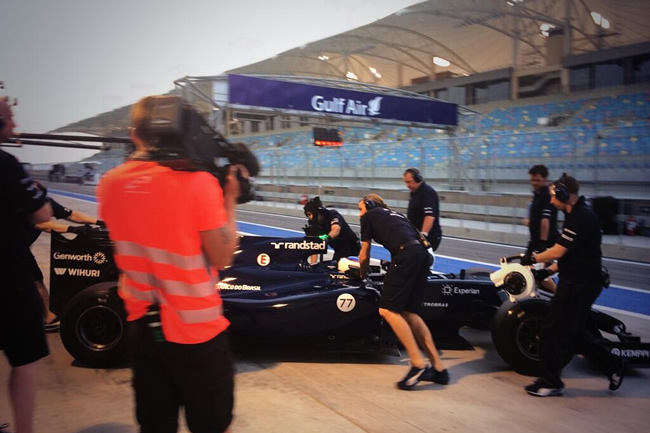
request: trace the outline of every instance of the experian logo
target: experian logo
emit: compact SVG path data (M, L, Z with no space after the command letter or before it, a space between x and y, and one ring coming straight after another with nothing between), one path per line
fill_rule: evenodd
M306 240L301 242L271 242L275 249L302 250L326 250L327 246L326 241L319 242L307 241Z
M380 114L382 97L376 97L369 100L367 104L362 103L362 101L335 97L330 100L325 100L323 96L316 95L311 98L311 105L314 110L321 112L345 114L364 116L376 116Z

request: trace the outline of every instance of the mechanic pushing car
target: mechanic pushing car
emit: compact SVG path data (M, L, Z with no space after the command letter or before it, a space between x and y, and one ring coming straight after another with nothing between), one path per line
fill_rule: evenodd
M592 305L602 291L603 281L601 270L601 231L598 218L594 211L586 204L584 196L578 196L579 184L574 178L565 174L550 187L551 203L559 210L565 212L565 220L562 232L558 242L548 249L540 253L526 253L521 260L521 265L531 265L538 262L543 263L558 259L557 263L534 273L537 280L542 280L559 269L559 281L555 295L551 301L550 309L542 326L540 345L541 376L532 384L524 387L529 394L541 397L562 395L564 391L564 384L561 379L561 372L571 359L574 353L583 353L606 373L610 381L609 389L613 391L619 388L622 382L626 365L625 360L612 354L606 346L600 344L593 333L589 332L589 312Z
M322 203L319 197L314 197L307 202L304 207L304 212L309 220L309 226L324 232L318 236L323 240L326 240L334 250L334 255L333 260L337 261L342 258L352 256L358 256L360 249L360 243L358 237L352 230L340 213L333 209L326 208Z
M405 377L397 383L398 388L410 391L420 380L431 381L445 385L449 383L450 377L441 360L431 334L426 324L416 312L420 304L423 291L426 285L432 258L427 250L428 244L416 227L404 216L388 208L381 197L375 194L369 194L359 201L361 228L360 276L366 277L369 266L371 243L373 239L391 252L391 265L385 276L379 307L379 315L389 324L410 357L411 367ZM418 347L418 342L427 354L432 365L426 364Z
M144 98L134 105L131 115L132 137L137 150L125 163L107 173L101 180L97 190L100 217L105 221L115 248L115 259L120 272L119 293L127 308L137 419L143 433L177 432L179 407L184 406L188 428L192 433L226 431L232 420L234 381L234 366L226 333L230 322L223 316L222 300L215 289L216 277L211 268L222 270L231 263L238 241L236 230L236 205L249 172L243 165L228 165L221 187L218 178L207 171L177 170L180 165L190 162L184 137L196 137L203 126L199 114L177 97L156 96ZM203 150L218 149L217 143L207 135Z

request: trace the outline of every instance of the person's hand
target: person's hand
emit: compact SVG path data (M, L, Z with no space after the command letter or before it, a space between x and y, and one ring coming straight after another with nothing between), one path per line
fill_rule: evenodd
M94 225L104 228L106 228L106 225L104 221L99 219L97 219L96 223Z
M237 201L241 193L241 187L240 180L248 179L249 175L248 170L242 165L232 165L228 167L228 172L225 179L225 184L223 188L224 199L229 200Z
M91 233L92 229L91 227L86 225L78 226L74 226L70 225L67 229L66 233L73 233L79 235L88 235Z
M522 256L520 260L520 264L524 266L530 266L536 263L533 253L527 253Z
M33 180L33 184L35 188L39 190L46 196L47 194L47 189L43 184L36 180Z
M546 279L551 275L552 275L552 272L547 269L535 270L537 269L532 269L531 271L536 281L542 281Z
M329 242L331 238L328 234L321 234L323 235L319 235L318 238L327 242Z

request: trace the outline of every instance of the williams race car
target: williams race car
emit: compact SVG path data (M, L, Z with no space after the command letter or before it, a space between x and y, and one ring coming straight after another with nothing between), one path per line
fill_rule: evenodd
M319 350L379 350L395 347L395 339L389 327L381 321L378 310L384 275L381 266L375 265L366 281L359 278L358 263L345 259L337 262L322 260L328 248L325 241L312 236L285 238L243 236L232 266L222 272L218 285L224 304L224 313L231 323L230 332L234 342L270 343L275 347L285 345L310 347ZM538 371L539 327L549 305L549 298L536 293L531 272L511 260L502 261L502 270L490 279L490 271L483 269L460 270L459 274L431 273L418 312L432 332L438 347L444 349L468 350L474 347L457 332L464 326L486 329L492 328L492 338L497 351L504 361L520 374L535 375ZM121 364L124 359L126 312L117 292L118 272L114 262L111 242L105 229L95 228L87 234L71 238L52 232L51 251L51 309L61 316L61 340L68 351L78 362L95 367L108 367ZM629 334L621 321L596 310L591 313L599 336L601 331L616 335L619 341L605 340L613 352L628 358L628 365L648 365L648 359L642 355L650 350L650 344L640 342L639 337ZM309 259L315 255L322 259L315 264Z

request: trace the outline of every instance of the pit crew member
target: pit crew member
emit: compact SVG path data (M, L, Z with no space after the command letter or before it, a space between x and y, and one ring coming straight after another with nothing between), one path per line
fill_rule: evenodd
M609 389L613 391L619 388L623 380L626 364L624 360L614 355L589 332L589 310L603 288L601 272L601 232L598 217L585 201L585 196L578 196L579 184L573 177L564 174L550 188L551 203L559 210L565 212L565 220L560 238L552 247L540 253L527 253L521 260L521 265L531 265L537 262L543 263L558 260L557 264L551 265L550 269L536 272L536 279L543 279L546 273L559 271L559 281L556 292L551 301L550 309L541 329L540 354L542 369L541 376L532 384L524 388L529 394L541 397L562 395L564 391L564 384L561 379L561 372L571 359L574 353L583 353L599 367L609 378Z
M391 253L391 265L385 276L379 307L379 315L389 324L410 357L411 367L405 377L397 383L398 388L409 391L421 380L432 381L441 384L448 384L450 379L449 374L441 360L430 332L424 321L416 312L421 302L422 293L425 287L432 258L420 239L420 233L404 216L388 208L380 196L370 193L358 202L361 225L361 251L359 256L361 277L365 277L368 271L372 239L381 244ZM433 366L426 364L418 347L418 343L426 353Z

